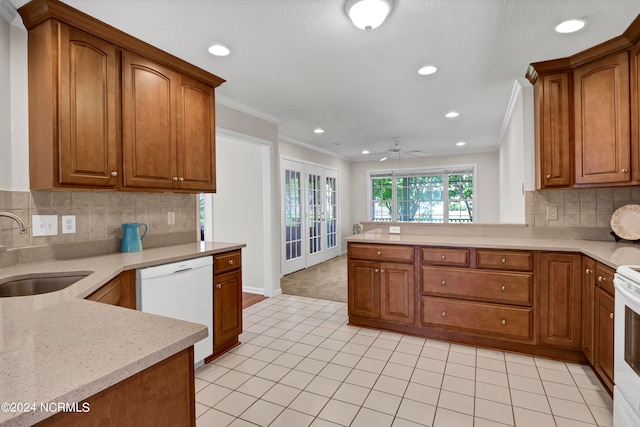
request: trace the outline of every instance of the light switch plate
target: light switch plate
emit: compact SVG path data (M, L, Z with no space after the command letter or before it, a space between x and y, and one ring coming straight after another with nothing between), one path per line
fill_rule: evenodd
M167 224L170 225L175 225L175 212L167 212Z
M76 233L76 216L74 215L64 215L61 217L62 229L62 234L72 234Z
M392 234L399 234L400 232L400 227L398 226L390 226L389 229L389 233Z
M52 236L58 234L58 215L32 215L32 232L34 237L45 236Z
M555 206L548 206L547 209L547 220L553 221L557 221L558 219L558 208Z

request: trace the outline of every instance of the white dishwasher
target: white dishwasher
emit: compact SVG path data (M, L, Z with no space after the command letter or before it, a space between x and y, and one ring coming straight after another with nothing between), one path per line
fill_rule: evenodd
M206 325L208 329L208 336L194 345L194 362L197 367L203 363L203 359L213 353L213 260L212 256L208 256L174 263L139 269L136 272L137 309L144 312Z

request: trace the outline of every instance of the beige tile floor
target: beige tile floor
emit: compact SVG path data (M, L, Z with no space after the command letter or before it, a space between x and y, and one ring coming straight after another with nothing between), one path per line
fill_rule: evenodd
M244 330L239 347L196 371L196 411L198 427L223 426L323 427L328 426L406 427L413 426L464 427L514 426L537 427L612 426L612 401L589 367L426 339L394 333L376 331L347 325L347 308L345 303L294 296L283 295L265 300L244 310Z

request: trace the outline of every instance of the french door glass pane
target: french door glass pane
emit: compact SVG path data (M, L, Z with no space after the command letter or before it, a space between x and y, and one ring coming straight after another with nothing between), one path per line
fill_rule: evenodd
M325 217L326 223L327 245L328 250L337 246L337 215L336 178L330 177L326 177L326 213Z
M322 188L321 175L317 175L309 174L308 191L308 217L309 239L309 253L312 254L322 251L321 229L322 215Z
M302 242L301 229L302 225L301 210L301 188L300 171L285 170L285 175L285 229L286 234L285 238L286 256L287 260L295 259L302 256Z

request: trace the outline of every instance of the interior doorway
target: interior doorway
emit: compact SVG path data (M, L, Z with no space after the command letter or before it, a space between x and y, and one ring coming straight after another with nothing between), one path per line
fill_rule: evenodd
M289 159L281 159L282 228L282 274L285 275L306 268L335 257L339 255L340 247L338 238L339 222L338 171L320 166Z

